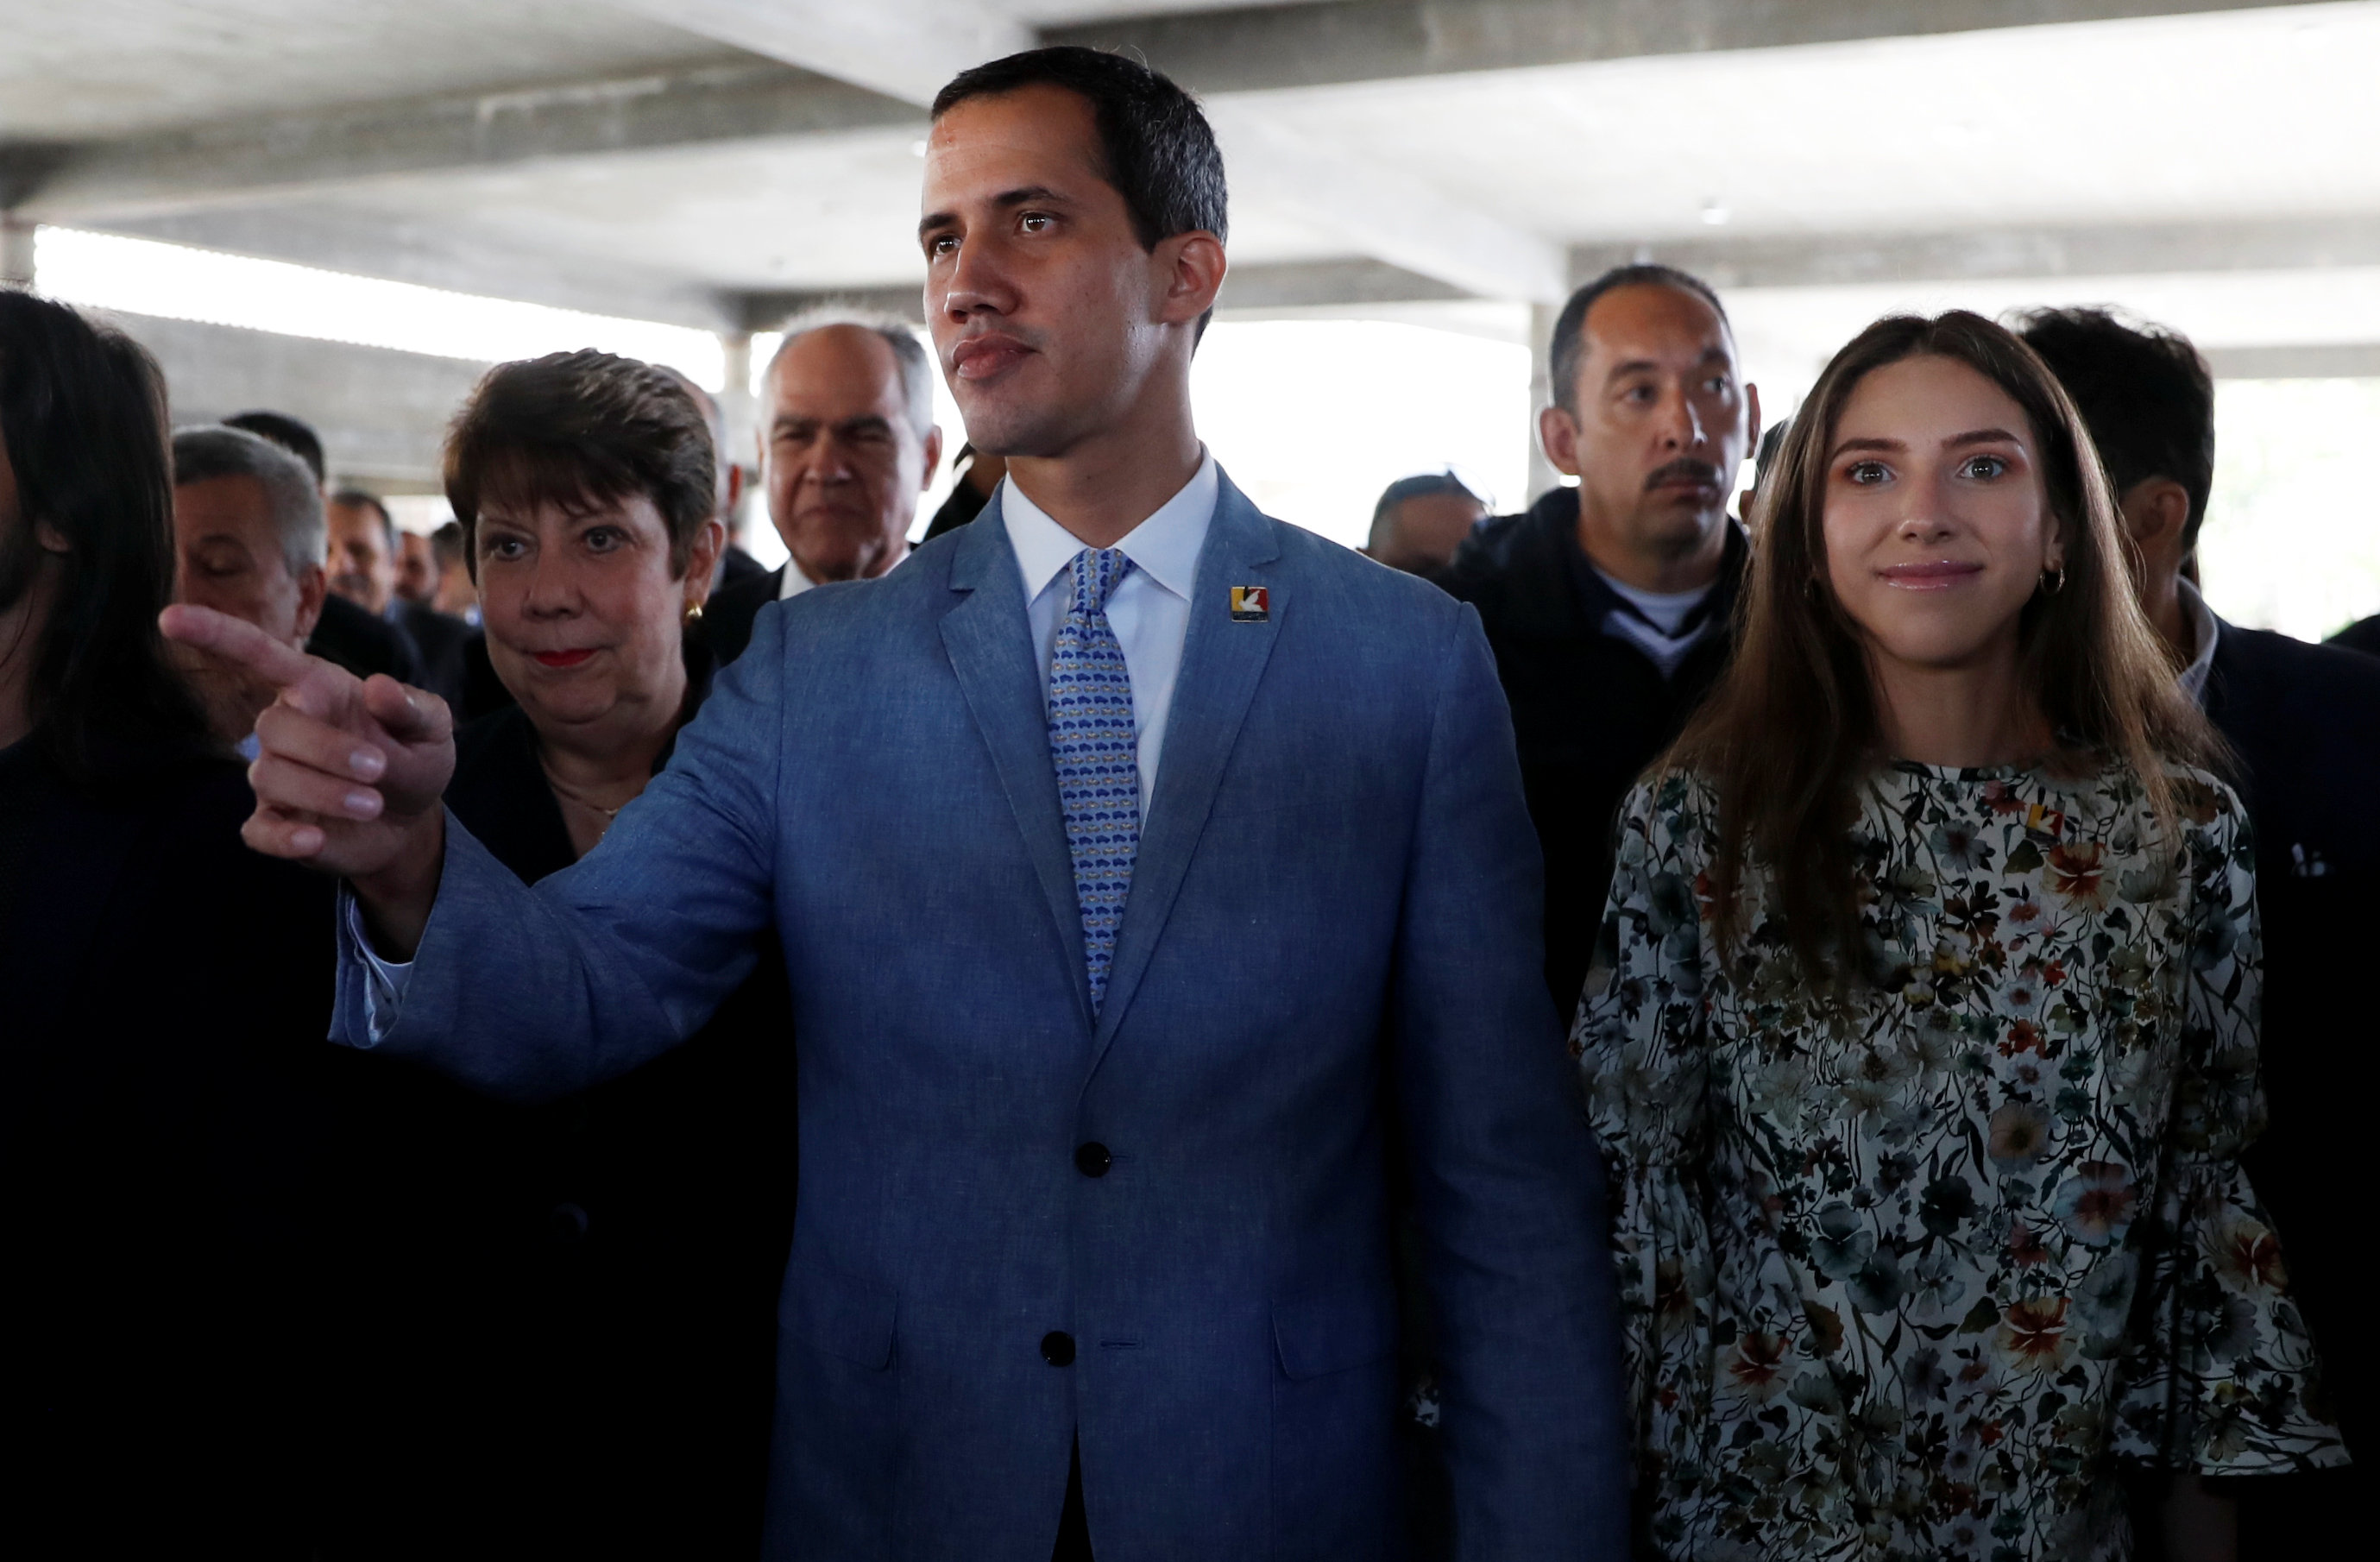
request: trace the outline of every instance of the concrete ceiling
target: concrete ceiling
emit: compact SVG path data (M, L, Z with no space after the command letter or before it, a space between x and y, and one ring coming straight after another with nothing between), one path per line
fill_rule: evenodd
M1050 37L1136 47L1206 95L1233 163L1233 255L1251 302L1298 264L1311 302L1327 302L1334 260L1345 298L1457 296L1550 301L1572 272L1637 250L1677 251L1774 285L2010 272L2009 233L2076 254L2137 240L2155 259L2112 272L2228 270L2227 245L2295 253L2335 220L2361 235L2342 256L2310 250L2282 265L2380 261L2380 168L2358 108L2380 67L2380 4L2217 6L2188 0L1308 0L1269 6L1132 0L0 0L0 202L24 218L146 235L472 291L695 324L737 326L806 292L913 285L918 102L969 51ZM1866 280L1822 274L1846 263L1885 268ZM1779 260L1798 242L1808 275Z

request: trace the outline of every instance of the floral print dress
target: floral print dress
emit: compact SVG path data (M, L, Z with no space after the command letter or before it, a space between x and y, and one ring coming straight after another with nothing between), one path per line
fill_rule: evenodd
M2262 1122L2255 1053L2260 968L2250 847L2240 804L2211 777L2177 770L2181 830L2160 832L2135 773L2113 765L2088 778L1896 764L1864 782L1856 849L1876 981L1838 1006L1816 1003L1770 914L1749 908L1741 947L1722 959L1709 921L1714 799L1695 776L1672 774L1636 790L1622 811L1608 917L1573 1036L1593 1123L1614 1167L1615 1230L1641 1502L1654 1549L1673 1558L2123 1558L2131 1551L2119 1466L2127 1462L2234 1475L2343 1464L2346 1452L2319 1410L2314 1350L2288 1292L2281 1250L2238 1164ZM1744 906L1769 905L1758 865L1745 874Z

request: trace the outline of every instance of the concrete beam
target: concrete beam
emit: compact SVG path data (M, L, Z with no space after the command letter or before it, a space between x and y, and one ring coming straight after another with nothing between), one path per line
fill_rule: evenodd
M1355 260L1232 266L1217 305L1219 313L1337 306L1461 300L1474 296L1440 281L1379 260ZM913 285L754 293L736 296L726 307L747 331L774 331L794 315L809 309L839 305L880 311L923 325L922 289Z
M36 281L34 244L36 228L32 222L0 212L0 285L32 286Z
M1223 98L1205 104L1222 145L1234 195L1331 230L1360 253L1478 296L1536 302L1559 300L1564 289L1564 255L1557 244L1463 202L1394 167L1315 141L1293 130L1251 102Z
M485 364L230 327L113 313L111 317L158 357L168 382L172 418L177 423L204 422L258 407L282 410L311 423L324 440L330 469L340 477L415 486L436 481L445 425L486 368Z
M1200 93L1243 92L1663 55L1962 32L2010 27L2249 9L2310 0L1324 0L1315 3L1092 21L1042 30L1041 41L1129 50Z
M2216 347L2204 352L2216 378L2223 380L2346 379L2380 379L2380 342L2271 346Z
M963 68L1034 46L1035 37L1029 26L977 0L613 0L613 4L667 24L772 59L785 61L913 104L929 104L941 87Z
M1563 260L1557 247L1383 165L1309 140L1275 121L1259 105L1219 100L1207 103L1238 193L1332 228L1367 255L1487 296L1536 299L1560 295ZM842 0L620 0L631 7L722 42L924 104L957 70L1037 42L1026 27L978 0L872 0L861 6Z
M1569 253L1570 282L1579 285L1614 265L1651 259L1682 267L1718 287L1814 286L1910 282L2305 269L2380 265L2380 214L2357 214L2180 224L2109 224L2070 228L2016 228L1946 234L1792 236L1785 237L1707 237L1576 246Z
M746 60L620 79L513 91L412 99L208 124L167 132L67 147L0 149L0 201L42 222L80 224L287 195L377 177L505 166L544 160L924 124L915 107L865 89L773 61Z

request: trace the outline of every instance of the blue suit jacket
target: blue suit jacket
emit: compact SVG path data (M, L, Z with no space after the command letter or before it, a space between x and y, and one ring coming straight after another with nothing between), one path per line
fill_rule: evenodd
M1201 561L1182 671L1102 1012L1089 1011L1079 916L1018 569L996 511L871 584L819 588L770 610L654 784L580 865L526 889L452 822L444 876L396 1026L384 1043L500 1093L540 1096L623 1071L691 1033L751 968L753 942L773 927L785 951L799 1044L799 1207L783 1303L770 1544L772 1556L1044 1562L1078 1435L1091 1538L1102 1562L1391 1557L1403 1548L1387 1156L1401 1141L1423 1231L1460 1555L1485 1559L1621 1557L1626 1510L1613 1309L1598 1168L1539 966L1539 854L1524 805L1507 710L1475 613L1427 585L1260 515L1227 480ZM1230 587L1269 587L1269 620L1233 621ZM360 1029L352 951L340 1023ZM1071 1366L1044 1360L1051 1332L1075 1342ZM1087 1143L1111 1153L1103 1176L1077 1168Z

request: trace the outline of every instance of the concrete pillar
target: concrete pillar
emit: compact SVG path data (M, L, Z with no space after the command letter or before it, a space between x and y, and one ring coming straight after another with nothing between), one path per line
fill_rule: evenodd
M1550 338L1560 309L1556 305L1532 304L1528 328L1531 357L1531 386L1528 425L1527 500L1531 503L1561 482L1561 476L1546 457L1537 434L1538 412L1553 404L1553 391L1550 369Z
M726 430L730 455L748 467L754 459L755 418L754 402L750 390L752 374L752 333L737 330L717 333L722 354L723 383L718 398Z
M35 225L30 220L7 212L0 212L0 285L16 285L30 288L35 284Z

